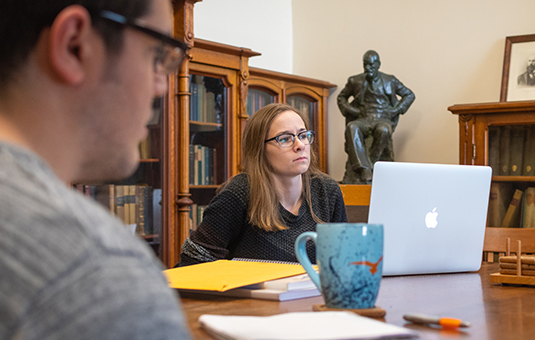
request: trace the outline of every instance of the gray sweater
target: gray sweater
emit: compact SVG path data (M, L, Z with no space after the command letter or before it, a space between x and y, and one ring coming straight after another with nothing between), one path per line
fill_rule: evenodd
M64 185L44 162L32 152L0 142L0 339L189 339L190 336L175 293L168 288L161 265L146 244L129 234L121 222L100 206Z
M249 223L247 214L249 198L249 185L247 176L242 173L233 178L219 195L215 196L205 211L202 222L186 241L182 249L180 266L222 259L245 258L297 262L294 250L294 243L298 235L307 231L315 231L317 223L313 220L308 203L304 199L297 216L292 214L279 204L279 211L288 229L274 232L269 232ZM327 176L321 175L312 178L311 187L312 204L314 213L324 222L347 222L345 207L342 194L339 186L333 179ZM309 243L307 249L310 260L315 262L315 251L313 245Z

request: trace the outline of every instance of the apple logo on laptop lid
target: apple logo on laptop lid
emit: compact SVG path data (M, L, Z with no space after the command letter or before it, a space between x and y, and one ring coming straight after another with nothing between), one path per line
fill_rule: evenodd
M425 217L425 224L427 228L431 229L436 227L438 223L437 219L438 213L437 211L436 213L436 206L432 211L427 213Z

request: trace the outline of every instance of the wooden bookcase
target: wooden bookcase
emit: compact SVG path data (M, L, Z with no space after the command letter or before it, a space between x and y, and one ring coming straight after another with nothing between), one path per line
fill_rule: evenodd
M174 35L183 40L192 47L177 76L171 80L167 115L173 117L168 128L169 136L168 141L170 170L175 172L164 174L172 179L166 200L169 209L174 212L167 215L167 246L165 250L164 263L171 267L179 261L180 247L199 221L202 210L215 195L220 184L240 172L242 132L248 117L247 102L249 91L267 90L276 102L285 102L295 105L308 104L318 142L314 143L318 150L321 169L327 170L327 147L326 124L328 91L336 85L318 80L259 69L249 68L249 58L261 55L247 48L231 46L195 38L193 32L193 6L199 0L175 0L174 4Z
M176 207L178 211L176 244L181 245L189 235L191 229L195 229L201 218L203 209L215 195L218 187L230 177L238 174L240 117L244 115L246 92L247 94L248 58L259 55L258 53L246 48L242 48L196 39L188 60L179 77L182 81L176 95L184 97L178 110L179 123L177 133L179 140L177 147L178 190L176 200ZM179 259L180 249L176 248L175 264Z
M486 234L484 249L489 254L485 254L485 259L491 261L497 260L497 254L502 251L494 246L496 238L502 238L505 246L505 238L509 237L513 240L521 238L523 243L535 236L535 228L523 228L526 209L526 188L535 187L534 164L530 164L535 160L535 150L530 150L535 141L535 133L530 132L535 126L535 101L523 101L521 102L506 102L454 105L447 109L453 113L459 115L459 146L460 164L469 165L490 165L493 169L491 193L487 223L488 230ZM516 211L516 218L510 223L509 228L501 228L507 210L517 189L523 193Z

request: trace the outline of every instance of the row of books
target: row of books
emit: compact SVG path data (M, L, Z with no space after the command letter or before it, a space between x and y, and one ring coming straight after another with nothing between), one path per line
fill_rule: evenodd
M161 189L154 189L146 184L128 185L116 185L112 184L104 185L88 185L76 184L76 190L101 204L122 220L125 224L131 228L136 235L141 236L146 236L158 233L161 228Z
M215 174L217 149L211 148L200 145L189 145L189 181L190 185L211 185L216 184Z
M191 97L190 98L190 121L216 123L221 124L221 108L218 108L218 100L221 100L216 93L207 90L204 85L203 76L191 75L190 88Z
M503 176L535 176L535 125L506 125L508 126L489 127L489 165L492 167L494 175Z
M203 205L193 204L190 207L190 231L192 231L196 230L200 223L202 222L204 211L206 209L207 205Z
M512 183L502 182L494 182L491 184L489 205L488 222L488 227L508 227L535 228L535 187L528 187L522 190L513 188Z

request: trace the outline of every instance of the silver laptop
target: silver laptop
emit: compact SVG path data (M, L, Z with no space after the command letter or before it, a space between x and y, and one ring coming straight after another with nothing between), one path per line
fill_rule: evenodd
M492 171L490 167L457 165L406 163L401 162L377 162L374 167L368 223L380 223L384 225L384 252L383 275L401 275L477 271L481 265Z

